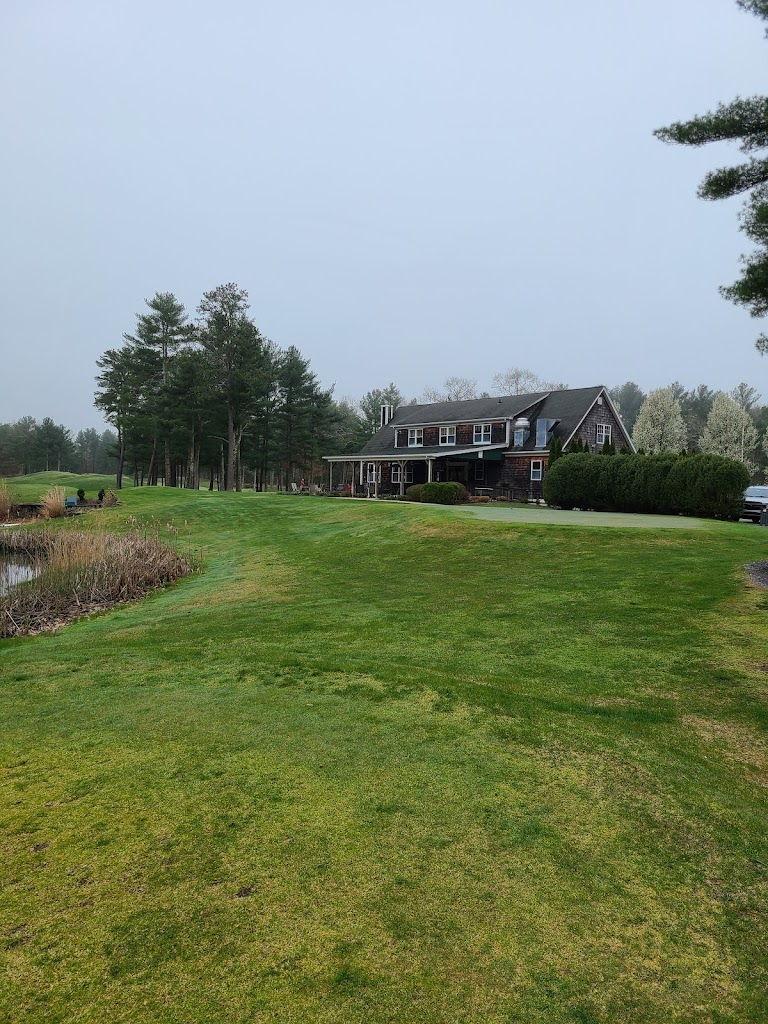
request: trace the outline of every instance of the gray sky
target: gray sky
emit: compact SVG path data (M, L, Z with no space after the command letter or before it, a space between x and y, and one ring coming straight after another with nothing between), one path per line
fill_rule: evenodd
M645 389L673 381L730 388L744 379L768 395L768 364L752 347L760 325L718 296L717 285L734 281L747 241L737 230L738 203L706 204L694 192L705 170L738 157L730 146L691 151L661 145L651 130L734 97L766 91L764 25L726 0L596 0L525 3L508 0L220 0L213 2L154 0L8 0L0 6L0 184L2 193L0 423L28 413L80 427L101 422L91 405L96 358L131 329L145 297L169 289L193 310L203 291L231 279L249 290L255 322L279 345L297 344L325 384L353 397L393 379L410 398L449 375L472 376L485 385L495 373L517 364L577 386L635 380Z

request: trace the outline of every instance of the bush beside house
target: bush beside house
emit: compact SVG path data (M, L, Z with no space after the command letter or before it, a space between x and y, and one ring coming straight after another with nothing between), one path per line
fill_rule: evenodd
M449 504L458 504L467 499L468 491L461 483L452 481L424 483L421 487L420 500L426 503Z
M737 519L742 506L743 494L750 481L748 470L741 462L711 454L692 455L669 453L650 455L624 454L612 457L582 453L564 456L551 466L543 481L543 492L546 503L557 507L641 513L680 514L722 519Z

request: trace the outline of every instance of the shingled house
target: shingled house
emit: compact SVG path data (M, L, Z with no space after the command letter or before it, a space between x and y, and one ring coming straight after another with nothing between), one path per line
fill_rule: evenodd
M606 440L613 441L618 451L624 445L633 452L632 442L604 386L588 388L400 407L381 406L381 427L359 453L327 456L331 490L345 480L347 489L358 495L403 494L409 484L448 480L464 483L471 493L535 499L540 497L551 443L557 436L567 451L577 438L592 451L600 452ZM352 480L349 484L349 470L334 477L334 466L352 463Z

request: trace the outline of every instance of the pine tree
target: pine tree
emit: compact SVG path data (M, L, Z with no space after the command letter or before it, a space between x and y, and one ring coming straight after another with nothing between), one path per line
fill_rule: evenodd
M555 436L552 440L549 451L548 468L550 468L556 461L562 457L563 453L563 447L562 438Z
M730 103L720 105L713 111L685 122L677 122L656 131L655 135L662 141L696 147L719 141L735 141L749 160L739 165L720 168L706 175L698 190L699 197L714 201L747 193L748 198L741 213L741 229L758 248L743 259L744 269L740 278L732 285L721 288L721 293L729 300L748 309L752 317L761 318L768 315L768 155L768 96L754 96L747 98L737 98ZM761 18L768 19L768 0L737 0L739 6ZM768 336L760 334L755 345L762 354L768 353Z

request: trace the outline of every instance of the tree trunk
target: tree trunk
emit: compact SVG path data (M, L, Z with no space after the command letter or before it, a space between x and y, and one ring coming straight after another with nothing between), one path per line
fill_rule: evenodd
M235 431L235 427L232 409L228 407L227 440L227 460L224 484L225 490L229 491L234 490L235 482L236 448Z
M156 438L153 438L153 441L149 467L147 474L147 479L148 485L153 485L153 477L155 473L156 453Z
M118 461L116 473L116 489L122 489L122 482L125 458L125 446L124 437L121 430L118 433Z
M167 485L168 480L171 476L171 462L169 441L166 437L164 440L164 485Z

